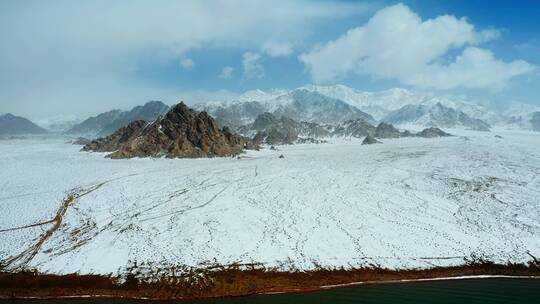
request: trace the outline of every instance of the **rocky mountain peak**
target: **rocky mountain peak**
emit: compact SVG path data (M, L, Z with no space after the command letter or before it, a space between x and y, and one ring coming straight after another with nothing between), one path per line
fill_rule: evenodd
M108 156L112 158L155 157L165 156L170 157L206 157L235 155L241 152L245 148L255 148L250 139L231 133L227 127L220 129L216 121L206 112L197 113L181 101L169 110L163 117L150 124L144 121L136 121L118 130L111 135L94 141L84 147L83 151L106 151L113 152Z

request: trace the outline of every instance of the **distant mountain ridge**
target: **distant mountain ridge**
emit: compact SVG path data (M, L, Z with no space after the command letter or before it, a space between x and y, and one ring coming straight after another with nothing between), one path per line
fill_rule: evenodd
M28 119L23 117L13 115L13 114L8 113L6 114L0 115L0 135L16 135L39 134L44 134L48 131L40 127Z
M331 137L354 137L356 138L369 137L384 139L419 136L417 137L437 137L448 136L450 135L435 127L426 128L421 132L414 134L406 130L399 130L390 123L381 122L375 126L361 119L349 120L336 125L324 124L319 124L311 122L298 122L284 115L279 118L270 113L266 112L257 116L253 123L240 127L237 131L242 135L252 138L254 143L259 144L279 145L299 143L320 143Z
M127 126L130 122L138 120L144 120L149 122L153 121L168 111L170 107L159 101L151 101L143 105L135 107L129 111L112 110L87 119L69 129L66 133L90 136L106 136L111 134L121 127Z
M406 105L399 109L390 113L383 118L383 121L389 122L395 124L411 124L432 127L438 127L449 128L462 127L474 130L483 131L489 131L491 126L482 120L470 117L462 111L443 106L441 103L436 103L435 105L431 106L421 104L419 105Z
M335 124L352 119L360 118L373 123L376 121L372 116L341 100L303 89L298 89L290 91L271 91L267 93L259 90L246 92L237 99L225 102L200 104L193 107L200 111L206 111L211 115L215 117L220 124L236 128L254 122L258 115L267 112L279 117L285 115L290 118L298 121L324 123Z

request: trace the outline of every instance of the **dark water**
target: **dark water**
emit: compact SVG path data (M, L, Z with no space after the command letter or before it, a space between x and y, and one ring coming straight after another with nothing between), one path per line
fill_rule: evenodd
M209 300L189 301L181 301L179 303L216 304L234 304L238 303L247 304L257 303L288 304L320 304L395 303L456 303L460 304L479 303L540 303L540 279L484 279L478 280L441 281L412 283L371 285L308 293L288 294L267 295ZM54 304L60 303L91 304L104 304L123 303L127 304L152 303L178 303L179 301L138 301L116 300L26 300L22 301L9 301L13 303ZM8 301L0 301L4 303Z

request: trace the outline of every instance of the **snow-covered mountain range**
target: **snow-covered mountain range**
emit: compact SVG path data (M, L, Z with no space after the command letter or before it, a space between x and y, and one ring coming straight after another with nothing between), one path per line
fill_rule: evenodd
M70 129L77 124L82 121L76 116L72 114L67 115L57 115L41 119L35 121L36 124L45 129L51 132L56 133L62 133Z
M270 90L266 91L258 90L249 91L232 100L202 103L194 106L197 110L206 110L222 124L229 125L233 128L252 123L259 114L268 112L278 116L285 115L299 121L336 124L349 120L361 118L372 124L382 121L390 122L394 124L429 126L449 128L461 128L479 130L488 130L493 126L514 128L535 129L533 118L535 112L540 112L539 108L532 106L522 106L518 116L515 110L509 113L496 111L478 103L461 98L435 95L414 92L401 88L397 88L376 92L362 91L342 85L323 86L308 85L292 90Z

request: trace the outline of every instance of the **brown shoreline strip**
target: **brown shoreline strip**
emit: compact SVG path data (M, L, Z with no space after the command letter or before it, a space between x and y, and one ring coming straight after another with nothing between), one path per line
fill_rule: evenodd
M343 269L327 270L323 269L301 272L289 272L261 269L250 269L228 268L207 272L201 277L200 273L185 277L162 277L149 282L141 280L130 274L122 279L111 276L67 274L63 275L44 274L35 272L0 273L0 298L82 298L90 297L130 299L183 300L291 292L305 292L350 287L367 284L400 283L430 280L444 280L474 278L481 278L487 276L503 276L521 278L540 278L540 265L534 262L527 264L496 264L488 262L480 262L460 266L405 270L396 270L375 268Z

